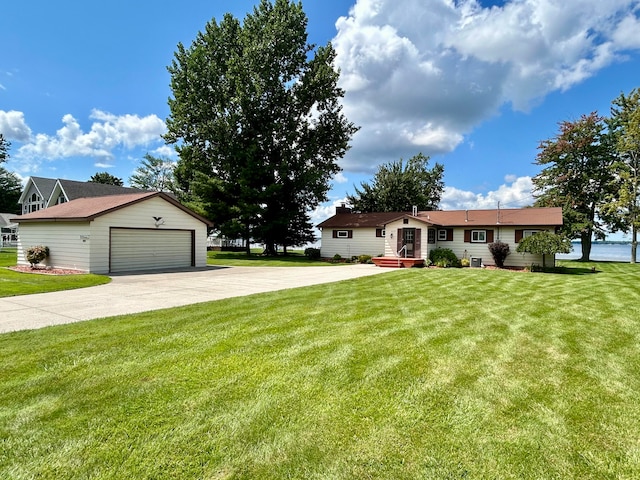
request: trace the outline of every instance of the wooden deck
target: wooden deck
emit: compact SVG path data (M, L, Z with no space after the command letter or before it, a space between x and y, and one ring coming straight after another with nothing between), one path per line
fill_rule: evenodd
M374 264L380 267L395 268L401 268L424 267L425 265L424 259L416 258L383 257L373 257L372 260Z

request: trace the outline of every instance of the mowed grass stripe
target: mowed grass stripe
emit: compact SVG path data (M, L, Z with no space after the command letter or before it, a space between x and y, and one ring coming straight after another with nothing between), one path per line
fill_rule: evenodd
M407 270L345 282L226 300L208 304L1 335L0 348L5 359L0 370L0 477L15 478L515 478L633 478L639 476L640 372L637 265L598 264L601 273L576 275L536 274L475 269Z

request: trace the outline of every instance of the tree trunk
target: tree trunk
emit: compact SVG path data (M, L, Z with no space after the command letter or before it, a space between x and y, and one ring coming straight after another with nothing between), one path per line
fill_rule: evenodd
M635 224L635 222L632 227L632 232L631 253L631 258L630 262L631 264L635 264L637 260L637 228Z
M265 243L265 248L263 254L267 256L277 256L277 248L276 244L271 241L269 241Z
M581 244L582 256L580 259L580 261L586 262L590 260L590 255L592 243L592 233L590 229L588 231L581 234Z

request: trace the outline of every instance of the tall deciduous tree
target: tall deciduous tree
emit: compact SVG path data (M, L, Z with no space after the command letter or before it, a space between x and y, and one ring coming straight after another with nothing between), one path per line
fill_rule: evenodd
M580 260L589 261L593 237L603 239L606 233L605 225L598 217L606 200L613 176L611 167L615 160L615 153L611 136L608 133L603 117L594 112L573 122L567 121L561 122L559 132L555 137L541 142L535 163L546 166L533 180L537 206L553 206L562 207L564 220L563 231L569 238L577 238L581 239L582 255Z
M10 145L11 145L9 141L5 139L3 134L1 132L0 135L0 163L2 163L6 161L9 157L9 153L8 152Z
M88 182L96 183L107 184L119 186L123 186L124 184L122 179L115 176L107 172L98 172L89 178Z
M640 224L640 89L634 89L628 96L622 94L612 102L611 117L608 124L614 138L617 152L617 159L613 166L615 174L613 181L613 190L610 195L604 212L614 230L621 230L625 232L631 232L631 263L637 263L637 237Z
M365 182L361 183L361 189L355 188L355 194L347 197L354 211L363 213L372 212L411 211L414 205L420 210L433 210L438 208L444 188L444 184L442 180L444 168L441 164L436 163L432 169L428 168L429 158L420 153L410 159L405 165L402 159L381 165L378 169L371 184Z
M177 189L174 180L174 174L175 162L165 158L158 158L146 153L140 166L136 169L134 174L129 179L129 184L133 187L148 190L176 193Z
M3 167L0 167L0 212L5 213L12 213L19 214L20 212L18 201L20 197L22 188L20 180L14 173L10 172ZM9 152L10 142L6 140L0 132L0 164L6 162L9 157Z
M326 199L331 177L341 170L336 161L347 152L349 140L357 128L343 116L340 102L343 92L337 85L339 74L334 67L335 52L330 44L317 48L307 43L307 19L301 4L284 0L262 1L241 23L228 13L221 22L210 21L188 49L179 44L170 69L173 98L169 99L170 115L167 119L166 142L175 144L180 157L175 172L177 183L192 201L191 205L209 217L226 236L245 238L248 251L250 240L265 243L266 253L275 253L277 244L287 244L297 237L309 237L311 225L303 221L318 204Z

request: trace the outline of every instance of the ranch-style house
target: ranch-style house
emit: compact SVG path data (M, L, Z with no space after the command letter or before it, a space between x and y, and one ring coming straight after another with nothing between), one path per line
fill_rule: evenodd
M562 208L530 208L444 211L428 211L369 213L353 213L347 206L336 207L336 214L318 225L321 230L321 257L331 258L337 255L346 258L363 255L383 258L375 259L376 264L390 266L410 266L426 261L432 248L449 248L460 258L468 258L472 266L495 265L488 247L490 243L500 241L509 244L510 253L505 262L505 267L525 267L534 264L543 265L542 255L516 253L517 244L524 238L542 230L555 232L563 223Z

